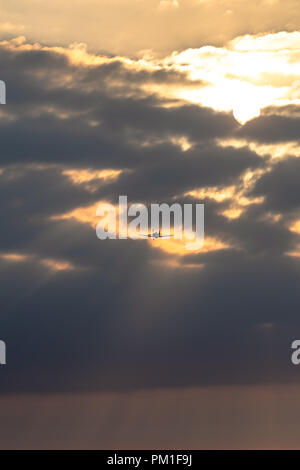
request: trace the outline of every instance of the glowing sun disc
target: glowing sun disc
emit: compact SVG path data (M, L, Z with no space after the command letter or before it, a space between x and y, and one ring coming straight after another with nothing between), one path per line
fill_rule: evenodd
M254 104L246 103L242 103L235 106L234 105L233 112L234 117L240 124L244 125L247 122L255 118L260 116L261 110L259 106Z

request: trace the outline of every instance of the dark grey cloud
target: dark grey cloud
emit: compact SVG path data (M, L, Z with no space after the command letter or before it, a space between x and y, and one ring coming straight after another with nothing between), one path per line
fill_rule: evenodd
M249 194L259 196L263 195L266 199L266 207L275 212L286 214L290 212L298 211L300 206L299 182L300 160L296 157L288 157L273 164L272 171L265 174L261 177L253 189Z
M149 150L145 149L144 154L145 159L142 163L137 165L136 171L129 173L125 173L111 189L119 194L128 194L129 198L149 201L169 198L182 193L203 187L212 186L223 186L235 183L240 175L248 169L255 169L265 166L265 161L247 149L238 150L232 149L223 149L211 143L207 145L200 145L184 153L175 146L166 145L159 145ZM106 194L110 187L100 190L100 195Z
M16 53L2 48L0 54L8 90L7 116L0 120L1 157L0 193L1 201L1 254L18 253L27 257L21 261L0 257L1 336L8 344L8 366L1 370L0 392L43 392L109 389L132 389L150 387L294 381L298 379L289 359L290 345L299 328L297 309L299 302L299 260L285 255L296 244L298 235L289 231L287 218L295 217L299 206L297 186L298 160L292 157L274 164L246 147L239 149L218 146L217 139L240 137L270 143L297 139L298 117L269 114L240 127L230 115L197 106L171 103L139 88L141 83L161 83L171 86L188 80L184 75L169 71L147 72L129 70L119 61L90 68L72 65L63 55L47 51L25 51ZM245 194L249 197L264 197L264 202L244 207L240 218L230 220L221 213L238 202L238 198L215 201L207 196L199 202L205 202L205 235L227 244L230 248L181 256L166 253L147 241L99 241L93 228L74 219L53 220L52 216L67 213L79 207L87 208L104 199L115 202L120 194L128 194L129 201L150 202L197 202L184 194L195 189L216 187L220 190L232 185L240 190L246 171L267 170ZM93 190L86 184L75 184L63 171L76 168L95 170L111 168L125 171L115 181L92 180ZM49 259L72 264L74 270L53 271L42 262ZM184 152L176 142L184 136L193 146ZM271 211L282 215L282 223L267 217ZM71 82L63 81L69 75Z
M236 133L236 136L264 143L282 143L290 141L294 141L298 142L300 137L300 120L299 115L295 111L295 106L285 108L285 114L283 114L283 110L278 109L278 108L266 110L266 113L259 118L251 120L244 126L239 128Z

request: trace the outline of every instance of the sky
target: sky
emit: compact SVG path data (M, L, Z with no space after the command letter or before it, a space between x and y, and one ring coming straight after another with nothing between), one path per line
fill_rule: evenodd
M75 0L44 2L37 0L2 0L0 6L0 79L6 83L6 105L0 105L0 284L0 338L7 344L7 364L0 366L0 448L195 449L274 448L299 448L300 433L298 428L300 371L291 361L291 343L299 338L300 210L299 174L300 170L300 14L297 0L257 0L245 3L240 0ZM172 239L150 240L99 240L96 236L97 206L104 202L116 205L120 195L126 194L130 203L205 204L205 239L203 248L188 252L183 241Z

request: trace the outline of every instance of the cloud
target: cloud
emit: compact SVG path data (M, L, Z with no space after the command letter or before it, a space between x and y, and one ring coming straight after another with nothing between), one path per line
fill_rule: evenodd
M30 44L22 39L1 43L0 56L8 89L8 103L0 115L1 161L0 182L1 212L1 241L0 278L2 287L1 334L9 346L9 366L5 370L1 393L39 393L135 389L277 382L298 380L289 367L289 342L299 324L295 306L299 304L299 257L286 255L295 251L300 235L290 228L299 219L296 187L297 157L287 155L297 136L297 103L283 108L268 106L261 117L241 127L231 114L184 99L177 90L208 89L208 77L192 77L182 63L176 66L176 54L172 63L91 54L82 46L56 48ZM126 240L98 241L93 226L96 206L102 199L116 204L119 194L127 194L130 202L205 203L205 250L184 254L179 246ZM262 144L275 145L278 141L286 143L278 159L272 157ZM209 49L206 65L219 54L231 58L229 49ZM273 355L267 355L270 336L274 345ZM172 96L164 91L172 88Z
M5 70L7 52L15 52L9 62L9 71L13 74L13 68L26 57L27 64L31 63L35 79L47 78L48 97L38 95L38 89L35 85L36 103L46 107L45 98L51 101L61 99L60 88L65 86L64 95L73 93L73 106L80 103L85 96L87 105L96 92L98 97L105 95L109 91L111 95L128 99L133 98L154 97L167 102L169 107L174 107L177 101L209 107L216 111L232 112L237 120L243 124L259 116L262 111L276 106L279 114L285 108L298 107L300 98L298 82L300 77L299 58L299 32L281 32L273 34L240 36L221 47L206 46L174 53L162 60L145 53L142 59L136 60L118 56L112 57L88 53L86 45L75 43L68 48L26 44L25 37L2 42L2 58ZM14 83L13 77L7 77L10 81ZM75 89L78 95L75 100ZM52 105L48 104L49 111Z
M243 124L249 120L259 116L261 110L270 106L276 106L299 105L300 89L298 84L300 75L299 60L299 32L280 32L275 34L257 35L247 35L236 38L222 47L205 46L197 49L189 49L179 52L174 52L164 60L164 64L178 71L185 71L191 79L203 80L208 86L197 89L185 89L177 90L177 95L191 102L211 107L216 110L227 111L232 111L237 120Z

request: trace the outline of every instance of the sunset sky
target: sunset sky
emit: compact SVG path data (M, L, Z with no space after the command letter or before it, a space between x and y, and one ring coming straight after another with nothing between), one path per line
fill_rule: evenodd
M298 0L93 0L2 0L0 4L0 79L6 83L7 105L0 105L0 193L1 199L0 264L0 338L7 344L7 365L0 367L0 448L189 449L300 448L299 418L300 366L291 365L291 343L300 337L300 189L300 12ZM183 240L100 240L96 238L97 208L101 202L115 204L124 193L130 203L200 203L205 205L205 242L203 248L187 251Z

